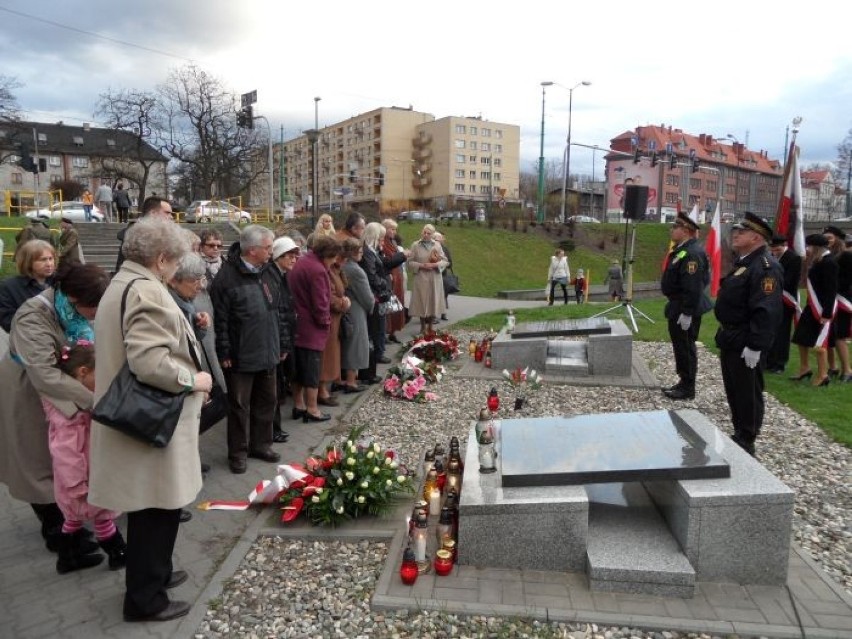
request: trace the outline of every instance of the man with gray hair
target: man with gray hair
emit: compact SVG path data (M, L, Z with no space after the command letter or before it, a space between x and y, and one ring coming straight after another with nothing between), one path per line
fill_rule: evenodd
M270 229L259 225L249 225L242 230L239 241L233 244L210 290L214 311L216 353L227 380L229 407L227 423L228 456L230 472L237 474L246 473L246 456L272 463L278 462L281 456L273 450L273 418L277 400L276 371L278 363L287 357L289 341L284 323L279 321L280 288L276 274L270 266L274 234Z

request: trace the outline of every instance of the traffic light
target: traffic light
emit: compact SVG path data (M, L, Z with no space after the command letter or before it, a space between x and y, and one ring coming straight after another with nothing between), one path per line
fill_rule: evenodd
M38 172L43 173L47 172L47 159L45 158L39 158L38 161Z
M698 159L693 159L692 164L692 171L693 173L698 171L699 169L699 164Z
M654 151L651 155L651 167L653 168L657 165L658 157L656 151Z
M30 153L30 147L26 144L21 144L20 159L18 163L21 168L26 171L36 173L38 168Z
M356 182L356 171L354 170L350 170L349 175L349 182L352 183Z
M634 151L634 156L633 161L636 165L637 164L639 163L641 158L639 149L637 146Z
M669 162L670 166L670 170L675 170L677 166L677 156L673 154L670 157Z
M253 107L250 105L243 108L237 112L237 123L238 127L250 129L254 129L253 116Z

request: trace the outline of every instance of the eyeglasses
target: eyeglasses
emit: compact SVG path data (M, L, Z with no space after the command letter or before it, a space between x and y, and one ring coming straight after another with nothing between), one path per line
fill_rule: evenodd
M220 248L222 247L222 243L205 243L204 246L212 248Z

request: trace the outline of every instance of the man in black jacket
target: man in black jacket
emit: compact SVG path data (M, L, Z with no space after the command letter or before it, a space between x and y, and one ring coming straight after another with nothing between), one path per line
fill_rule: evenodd
M213 305L217 355L227 379L229 406L227 429L229 469L236 474L246 473L246 456L272 463L280 461L280 455L272 450L273 434L272 424L277 400L276 371L279 362L289 355L289 335L285 322L280 321L280 282L274 265L270 263L274 236L270 229L257 225L249 225L242 230L239 241L233 244L210 290Z
M696 343L700 329L702 315L711 309L712 305L705 291L710 279L709 261L704 250L697 242L699 225L681 211L671 227L671 238L675 245L668 256L661 283L662 292L668 299L664 313L668 321L668 330L672 343L677 373L680 380L673 386L663 391L669 398L678 400L693 399L695 394L697 371L697 354Z
M766 371L773 373L784 373L789 357L791 331L793 316L800 311L798 292L803 260L799 255L787 247L787 239L780 235L775 235L770 242L770 252L779 262L783 270L783 313L772 345L767 355Z
M156 196L149 196L144 201L139 216L139 220L149 215L159 215L173 219L173 213L171 205L169 201ZM124 256L122 250L125 236L128 230L135 222L129 222L128 226L120 230L116 236L119 241L119 248L114 272L117 273L121 266L124 260Z

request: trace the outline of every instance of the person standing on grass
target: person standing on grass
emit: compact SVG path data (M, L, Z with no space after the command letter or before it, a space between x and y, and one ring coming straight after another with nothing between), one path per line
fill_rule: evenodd
M548 273L549 292L548 299L549 305L553 305L555 298L555 289L557 284L561 287L563 295L564 305L568 305L568 295L567 288L570 275L570 270L564 250L560 248L556 250L554 255L551 258Z

